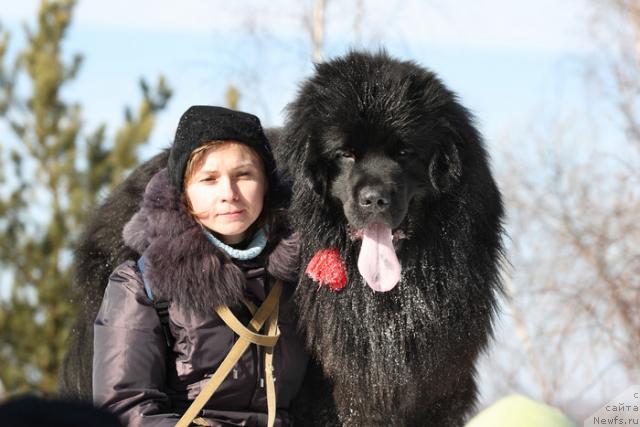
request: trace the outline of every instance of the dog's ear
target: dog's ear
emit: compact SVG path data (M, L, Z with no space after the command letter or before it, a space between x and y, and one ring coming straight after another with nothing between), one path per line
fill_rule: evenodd
M313 148L313 145L308 139L305 144L305 148L303 166L302 170L303 170L304 177L310 189L319 195L324 199L326 196L328 179L326 166L323 162L317 150Z
M447 120L443 119L441 123L446 130L450 138L443 142L432 158L429 164L429 175L432 185L437 192L444 193L448 192L460 178L462 170L460 158L456 144L462 139L459 134Z

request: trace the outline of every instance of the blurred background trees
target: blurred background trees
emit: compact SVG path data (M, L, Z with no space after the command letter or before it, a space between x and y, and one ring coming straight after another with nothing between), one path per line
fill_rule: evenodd
M532 118L532 127L519 135L509 130L495 162L507 201L511 271L506 280L511 297L506 303L506 318L511 322L499 346L490 354L498 359L490 362L499 374L492 376L496 395L514 390L533 395L570 413L579 421L596 408L585 403L585 396L614 396L627 386L640 383L640 2L619 0L595 2L591 25L592 42L597 46L597 53L584 67L583 87L587 104L582 112L549 118L545 113ZM604 124L614 129L614 133L606 133L599 127Z
M77 53L70 58L63 50L64 37L71 23L75 0L41 2L36 28L25 27L26 47L10 59L7 54L11 35L4 31L0 34L0 102L2 138L0 156L0 235L0 264L3 273L1 279L10 283L10 295L0 300L0 388L14 392L30 390L52 393L56 388L58 369L65 351L65 343L75 314L70 273L71 250L88 211L103 195L120 182L128 171L138 163L137 148L148 140L158 112L164 108L172 93L162 76L152 88L144 79L140 81L141 99L136 109L126 109L123 123L116 133L115 140L106 140L104 124L93 130L83 130L82 106L64 98L65 88L72 83L81 68L83 57Z

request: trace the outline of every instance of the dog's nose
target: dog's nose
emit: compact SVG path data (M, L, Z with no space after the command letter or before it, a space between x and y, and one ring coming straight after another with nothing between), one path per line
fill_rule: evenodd
M360 190L359 197L359 202L360 206L368 210L377 211L379 212L384 211L389 207L390 203L390 197L388 192L372 187L365 187Z

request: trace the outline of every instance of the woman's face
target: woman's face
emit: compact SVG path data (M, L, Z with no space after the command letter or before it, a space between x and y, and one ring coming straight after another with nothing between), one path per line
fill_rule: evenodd
M237 244L246 238L246 232L259 216L262 211L264 198L267 187L261 159L252 149L243 144L235 142L225 142L213 147L206 153L202 165L197 168L185 186L185 191L195 217L205 226L212 231L226 244Z

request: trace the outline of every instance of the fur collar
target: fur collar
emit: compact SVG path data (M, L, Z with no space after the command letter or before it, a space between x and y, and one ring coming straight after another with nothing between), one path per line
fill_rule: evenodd
M211 243L204 234L202 228L189 213L178 192L169 182L166 169L162 169L150 180L146 188L141 208L123 228L124 243L145 257L145 279L158 299L165 299L198 311L210 311L211 307L221 304L232 306L238 304L243 295L246 281L241 262L232 260L226 253ZM290 234L282 224L273 229L267 246L259 257L267 257L266 269L270 275L286 282L297 282L299 260L297 236Z

